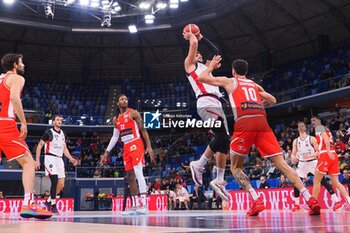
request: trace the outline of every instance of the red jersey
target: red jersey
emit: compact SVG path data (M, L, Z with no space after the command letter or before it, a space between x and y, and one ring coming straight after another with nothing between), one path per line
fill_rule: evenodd
M266 117L266 114L262 100L259 94L259 90L257 86L254 81L247 79L233 78L233 84L235 88L233 92L229 96L231 106L234 114L235 120L244 116L262 115Z
M8 72L5 74L0 75L0 118L15 118L15 112L12 104L10 98L10 89L5 83L7 79L10 74L13 74L13 72Z
M136 121L131 118L130 113L133 109L129 108L125 113L119 115L117 119L116 120L116 127L119 131L120 133L120 137L124 144L128 143L137 139L140 139L140 131Z
M320 153L324 153L327 152L326 145L322 136L321 137L321 133L325 132L328 136L329 137L330 149L331 152L335 152L334 144L334 140L332 135L331 133L325 126L321 125L315 128L315 134L317 141L317 142L319 146Z

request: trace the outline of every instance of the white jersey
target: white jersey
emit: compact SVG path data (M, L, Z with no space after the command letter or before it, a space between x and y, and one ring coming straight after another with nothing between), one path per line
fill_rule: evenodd
M222 95L219 90L219 87L203 83L198 80L199 77L202 72L208 67L203 64L198 62L196 64L196 69L187 76L188 79L195 93L197 99L200 95L211 94L217 96L218 98L222 97Z
M65 136L62 130L61 130L58 132L52 128L45 132L42 138L43 141L45 141L45 155L53 155L58 157L62 157L64 152L65 140Z
M299 161L305 161L309 159L308 156L311 154L315 153L315 151L311 143L311 139L310 135L308 135L304 138L306 139L301 139L299 136L296 140L297 148L297 157Z

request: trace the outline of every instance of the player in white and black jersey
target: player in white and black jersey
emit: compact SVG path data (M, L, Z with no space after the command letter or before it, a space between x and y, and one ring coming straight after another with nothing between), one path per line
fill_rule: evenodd
M58 213L56 206L56 198L59 198L59 193L63 190L64 186L65 178L65 173L64 162L62 158L64 154L75 167L77 164L77 160L72 157L66 145L65 133L61 130L62 122L62 116L56 115L53 119L53 123L54 127L46 130L41 139L36 149L36 162L35 166L38 171L40 168L40 156L42 147L45 145L44 151L45 159L44 157L45 172L49 177L51 181L50 197L45 201L45 207L53 213Z
M298 164L296 169L298 176L302 179L307 178L309 173L314 175L317 164L317 159L319 155L318 143L315 137L311 136L306 133L306 126L304 122L299 122L298 124L299 138L294 139L293 143L292 156L292 161L294 164ZM332 200L334 204L333 210L335 211L340 209L343 207L342 203L339 199L335 193L333 188L327 181L324 176L321 182L330 194ZM300 210L300 205L299 201L300 193L298 189L294 188L294 197L295 205L292 211L295 212Z
M210 129L214 132L215 137L209 144L201 157L198 161L191 161L190 166L193 180L197 185L202 186L202 174L205 170L204 167L208 160L216 154L217 178L210 182L210 185L224 201L229 201L229 195L225 189L226 183L224 179L224 176L229 145L230 140L225 113L224 113L220 99L222 96L218 87L200 82L198 78L201 73L207 68L206 64L208 64L213 56L220 53L219 49L211 42L200 34L198 38L193 34L189 32L183 32L184 39L189 40L189 51L184 63L184 67L187 74L187 77L197 98L197 111L202 120L205 121L210 120L221 121L221 127ZM211 51L212 55L207 57L205 65L202 55L198 51L198 40L204 41Z

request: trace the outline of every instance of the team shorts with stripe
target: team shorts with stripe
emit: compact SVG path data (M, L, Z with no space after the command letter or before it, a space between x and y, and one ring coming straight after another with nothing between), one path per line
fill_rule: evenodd
M123 157L124 161L125 171L127 171L131 170L141 162L143 166L145 164L144 153L144 145L142 139L138 139L124 144L124 155Z
M314 175L317 165L318 161L315 159L316 160L308 161L299 161L298 166L297 165L296 171L299 177L302 178L307 178L309 173L313 174Z
M30 152L29 148L24 140L20 140L20 133L17 127L15 120L9 120L0 120L0 151L3 151L8 160L9 161L22 157L26 151Z
M210 96L204 96L197 99L197 112L200 117L204 121L211 119L215 119L216 121L219 117L223 120L227 134L228 132L228 127L226 117L222 107L222 105L220 101L214 97Z
M65 178L65 169L64 162L62 158L63 157L58 157L50 155L45 155L45 160L44 162L45 166L45 170L46 176L57 175L59 179L61 178Z
M323 174L336 175L340 174L340 171L338 163L339 163L338 156L335 152L331 152L334 154L335 159L333 161L328 155L328 153L321 153L318 160L317 167L317 171L318 171Z
M253 115L251 116L245 116L240 118L235 122L234 127L234 131L231 142L230 147L230 153L239 155L244 156L248 156L251 146L254 144L260 153L262 157L266 158L276 156L282 154L282 152L277 140L273 132L269 126L266 117L262 115Z

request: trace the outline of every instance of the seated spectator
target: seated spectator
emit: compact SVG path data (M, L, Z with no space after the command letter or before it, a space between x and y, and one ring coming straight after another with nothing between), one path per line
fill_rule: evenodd
M342 184L347 185L349 194L350 194L350 180L349 171L347 170L343 170L343 177Z
M167 186L166 189L166 193L168 197L169 209L175 209L176 204L175 197L176 199L176 195L175 192L171 190L169 186Z
M270 188L270 187L267 181L266 182L266 177L265 176L261 176L260 179L261 183L259 187L259 189Z
M155 192L160 192L162 185L159 178L157 178L155 179L155 183L153 187L153 188Z
M336 153L339 154L343 154L345 149L345 144L339 139L341 138L336 138L336 141L334 145Z
M50 194L49 190L45 190L44 194L43 194L42 198L46 198L45 199L49 198Z
M197 202L198 204L198 209L203 210L201 209L205 209L205 202L207 199L204 194L201 188L200 189L198 185L195 185L193 190L191 194L193 195L190 198L190 208L192 211L194 202Z
M218 194L217 194L214 190L213 195L210 199L209 197L208 205L208 209L211 210L212 208L212 203L215 202L216 208L217 209L221 209L222 207L222 200Z
M189 195L188 191L184 188L182 183L177 183L176 185L176 189L175 191L176 195L175 199L179 206L178 208L182 208L182 204L184 204L185 208L188 209L188 203L190 202Z
M271 166L268 171L266 175L267 175L267 178L272 179L276 178L280 176L280 171L275 167L274 163L271 163Z
M278 187L281 188L291 187L293 186L289 183L287 181L284 175L282 174L280 177L280 181Z
M4 199L5 198L2 191L0 191L0 199Z
M250 179L256 180L260 179L260 178L263 174L263 170L261 164L262 163L257 162L257 163L254 168L254 169L251 170L249 176Z

